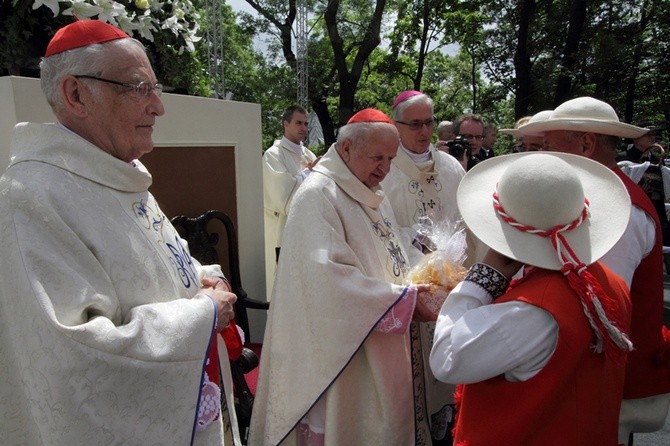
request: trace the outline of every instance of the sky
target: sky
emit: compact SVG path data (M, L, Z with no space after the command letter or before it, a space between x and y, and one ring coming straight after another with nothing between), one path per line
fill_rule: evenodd
M253 15L257 15L257 12L244 0L226 0L226 4L228 4L232 8L234 12L238 12L242 11L247 12ZM254 39L254 48L258 51L264 53L267 49L268 45L265 37L261 36Z
M253 14L256 11L244 0L226 0L226 3L231 6L234 11L245 11Z
M234 11L244 11L257 16L257 12L244 0L226 0L226 3L231 6ZM260 38L256 39L254 45L257 50L264 52L267 48L267 43L265 38ZM451 44L444 48L444 51L448 54L453 56L458 53L459 46L456 44ZM385 46L388 42L383 41L380 45Z

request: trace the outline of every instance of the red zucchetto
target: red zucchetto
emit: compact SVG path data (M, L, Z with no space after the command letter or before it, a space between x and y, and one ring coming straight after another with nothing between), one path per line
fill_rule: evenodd
M102 43L118 39L129 38L128 34L110 24L97 20L78 20L58 30L46 48L45 58L62 52L96 43Z
M377 109L371 108L366 108L356 113L351 117L347 123L348 124L360 122L383 122L387 123L392 124L391 119L383 112Z
M414 90L408 90L400 93L396 98L392 106L392 109L394 109L401 103L414 96L420 95L424 93Z

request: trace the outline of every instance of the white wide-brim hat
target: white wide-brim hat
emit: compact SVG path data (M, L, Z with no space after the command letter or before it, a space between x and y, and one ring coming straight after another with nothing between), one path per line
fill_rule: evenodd
M600 134L634 139L646 134L650 130L625 123L620 122L615 110L607 103L590 97L579 97L565 102L556 108L547 119L539 122L529 122L518 128L522 131L535 133L558 130L590 132Z
M589 201L589 217L576 228L562 233L579 260L586 265L594 263L611 249L623 234L629 220L631 209L630 198L622 182L610 169L599 163L582 156L551 152L527 152L516 154L496 156L478 164L469 171L462 180L457 192L458 206L465 223L478 238L494 250L508 257L530 265L552 270L560 270L563 265L549 238L521 231L502 219L494 207L493 195L497 188L500 203L507 215L521 224L544 230L569 224L578 219L584 208L584 197Z
M506 134L510 135L514 137L533 136L542 136L544 132L535 130L536 131L528 130L526 126L531 123L543 122L548 119L552 114L553 110L544 110L535 114L523 125L518 128L512 129L500 129L499 131Z

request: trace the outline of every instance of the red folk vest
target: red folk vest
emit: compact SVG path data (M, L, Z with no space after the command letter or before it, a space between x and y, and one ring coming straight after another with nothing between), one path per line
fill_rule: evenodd
M663 341L663 265L660 224L654 207L645 192L619 169L613 171L620 177L627 189L633 205L641 209L654 221L656 228L656 244L648 256L644 258L636 270L632 280L630 293L633 306L630 336L635 350L628 355L624 393L624 399L637 399L670 392L670 339Z
M618 418L623 388L625 366L623 362L618 364L604 355L596 353L590 348L594 341L594 335L585 316L579 299L561 272L535 269L528 277L499 298L494 304L515 300L523 301L541 308L552 314L558 324L559 334L555 352L542 370L529 380L522 382L509 382L501 375L482 382L463 386L455 432L455 446L537 446L569 445L573 446L616 445L618 437ZM615 303L616 309L627 324L630 319L630 304L626 285L620 278L599 262L588 268ZM629 327L619 327L626 331Z

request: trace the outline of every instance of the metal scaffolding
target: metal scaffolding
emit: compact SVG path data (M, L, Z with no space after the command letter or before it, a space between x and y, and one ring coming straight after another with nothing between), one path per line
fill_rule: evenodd
M207 45L208 72L212 79L212 83L213 97L223 99L226 97L225 88L224 63L223 59L224 53L222 13L221 6L223 0L206 0L205 9L208 22L206 35Z
M308 80L308 66L307 41L308 37L307 22L307 9L306 0L297 0L297 35L296 39L297 47L297 64L296 68L297 82L297 103L308 110L309 101Z

